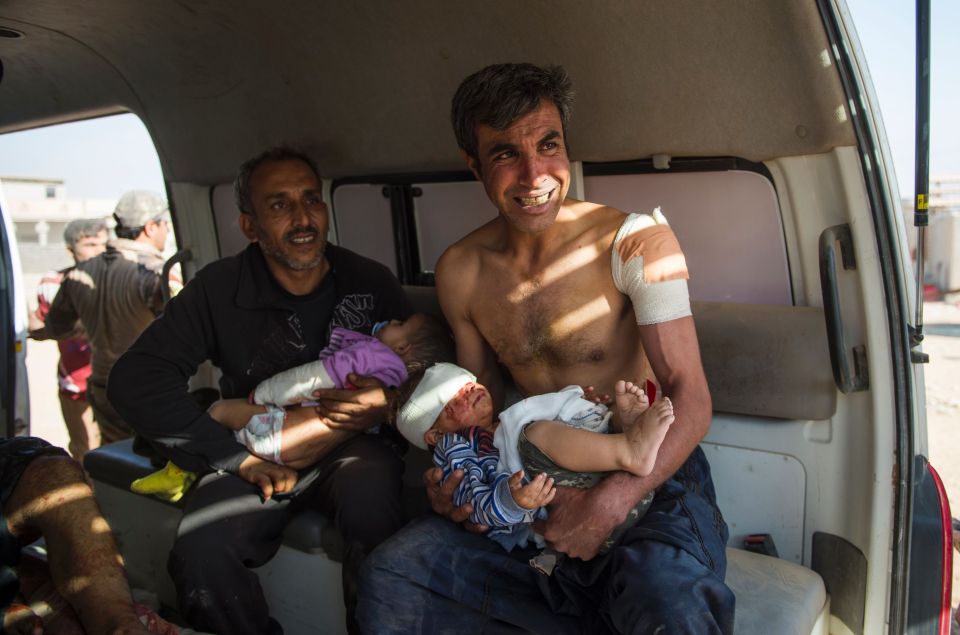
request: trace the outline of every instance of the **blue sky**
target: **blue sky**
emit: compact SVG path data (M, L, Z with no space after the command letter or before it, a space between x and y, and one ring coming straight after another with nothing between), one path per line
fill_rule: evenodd
M116 198L128 189L151 189L162 193L164 189L162 174L151 141L141 122L132 114L0 136L0 175L57 177L66 179L67 195L72 198ZM860 37L880 105L897 173L901 196L912 199L914 160L914 73L915 9L912 0L847 0ZM932 0L931 125L930 165L932 174L960 174L960 71L960 39L955 32L960 20L960 3L956 0Z
M881 110L897 174L901 197L911 198L914 192L915 60L915 4L910 0L847 0L865 55ZM960 3L956 0L931 0L931 126L930 175L960 175L960 71L960 40L956 32L960 19Z
M65 179L67 198L101 198L114 199L131 189L149 189L165 195L164 181L155 149L144 126L137 116L126 114L0 135L0 176L27 176Z

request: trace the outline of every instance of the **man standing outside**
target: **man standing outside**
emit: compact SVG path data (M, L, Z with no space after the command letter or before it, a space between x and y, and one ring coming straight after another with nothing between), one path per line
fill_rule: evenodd
M241 254L216 261L199 272L113 368L109 398L142 435L165 448L172 461L184 469L207 473L189 495L167 567L177 588L180 612L195 629L232 635L281 633L281 626L271 617L256 575L251 569L267 562L280 547L282 530L296 512L314 508L330 516L344 537L343 583L350 628L358 566L364 555L402 525L401 486L402 464L391 432L361 433L386 418L386 398L382 386L362 378L351 378L355 391L324 391L324 408L301 407L280 411L289 423L305 422L316 433L299 447L283 447L285 466L257 458L187 396L187 381L202 361L211 360L223 373L220 385L222 398L246 398L260 381L289 368L317 359L333 327L340 326L369 333L376 321L408 317L411 309L396 278L382 265L327 242L328 219L319 172L310 158L290 149L276 147L242 164L235 185L240 227L251 243Z
M92 352L92 371L88 379L87 394L99 428L102 443L106 444L130 437L133 433L132 428L115 410L106 397L107 379L113 364L163 308L163 301L160 276L164 261L162 253L169 231L166 202L160 195L145 191L129 191L121 197L114 211L117 238L109 241L105 252L80 264L67 274L51 306L46 319L46 331L52 337L59 339L70 336L78 319L88 335Z
M100 433L87 398L87 380L91 372L91 354L89 341L81 329L74 335L57 341L60 354L57 371L58 381L58 395L62 414L70 439L68 448L72 457L81 463L84 453L100 446ZM76 264L97 256L105 250L107 241L107 228L104 219L77 219L67 224L63 236L68 251ZM43 275L38 286L38 309L31 316L30 337L37 340L49 339L43 325L51 305L70 267L59 271L51 271Z
M486 67L463 81L453 100L452 119L457 139L468 165L500 212L498 217L452 245L437 264L436 279L440 304L455 334L459 362L502 395L497 363L504 363L524 396L549 392L570 384L591 385L610 395L616 379L655 379L674 403L677 418L660 449L653 474L644 478L617 472L590 490L559 488L547 521L537 528L552 547L570 556L547 577L527 564L531 552L504 552L496 543L434 516L398 532L369 558L362 577L359 616L365 630L372 633L480 631L509 625L534 632L731 633L735 597L724 583L727 530L715 502L708 464L697 445L710 426L711 406L686 290L686 266L677 241L660 214L630 216L606 206L566 198L571 176L565 136L573 91L566 73L558 67L544 69L528 64L505 64ZM450 498L458 478L440 488L438 469L424 475L434 510L457 522L465 520L470 508L454 509ZM657 491L648 513L607 552L597 555L600 545L640 499Z

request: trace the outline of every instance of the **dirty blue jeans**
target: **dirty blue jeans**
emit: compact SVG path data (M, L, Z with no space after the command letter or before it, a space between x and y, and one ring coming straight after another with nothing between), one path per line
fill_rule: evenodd
M498 544L480 535L472 534L443 518L431 515L408 525L369 555L362 568L357 616L363 632L380 635L395 633L688 633L692 634L733 633L734 595L723 581L726 566L725 545L729 532L717 507L708 463L699 447L671 479L660 487L646 515L619 540L610 551L587 562L567 558L549 577L527 564L535 549L504 551Z

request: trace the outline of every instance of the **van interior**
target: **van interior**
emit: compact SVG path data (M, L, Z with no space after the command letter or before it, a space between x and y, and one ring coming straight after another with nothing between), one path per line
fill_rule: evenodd
M405 286L417 308L438 314L432 270L444 248L497 213L459 155L449 121L450 100L461 79L489 63L516 61L563 65L574 82L576 98L568 135L574 177L570 195L632 212L661 209L679 238L688 262L693 309L714 406L713 426L702 444L712 466L720 507L730 527L728 582L737 595L737 634L933 632L942 617L942 549L921 564L916 540L944 543L925 459L922 369L911 363L907 327L913 311L909 252L883 127L844 0L742 1L732 3L418 0L414 2L135 2L92 0L68 9L54 0L7 0L0 8L0 133L122 112L136 113L147 126L161 160L186 279L206 264L244 248L231 188L238 165L268 147L286 143L304 149L319 163L332 216L331 241L388 265ZM180 512L177 506L130 493L128 485L151 469L124 441L89 454L86 465L127 562L132 586L153 589L170 609L176 604L164 563ZM337 534L320 514L304 514L289 527L281 551L260 573L272 611L288 633L342 632ZM411 514L425 509L419 476L430 459L411 448L406 477ZM776 551L750 552L757 535L767 534ZM195 376L194 387L215 386L216 370Z

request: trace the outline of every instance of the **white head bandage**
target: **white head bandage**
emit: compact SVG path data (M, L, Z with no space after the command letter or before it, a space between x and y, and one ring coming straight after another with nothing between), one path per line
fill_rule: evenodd
M448 363L437 363L426 370L422 379L407 402L400 409L397 420L397 428L410 443L424 450L428 450L424 437L425 432L433 426L446 404L468 383L476 382L476 376L461 367Z

